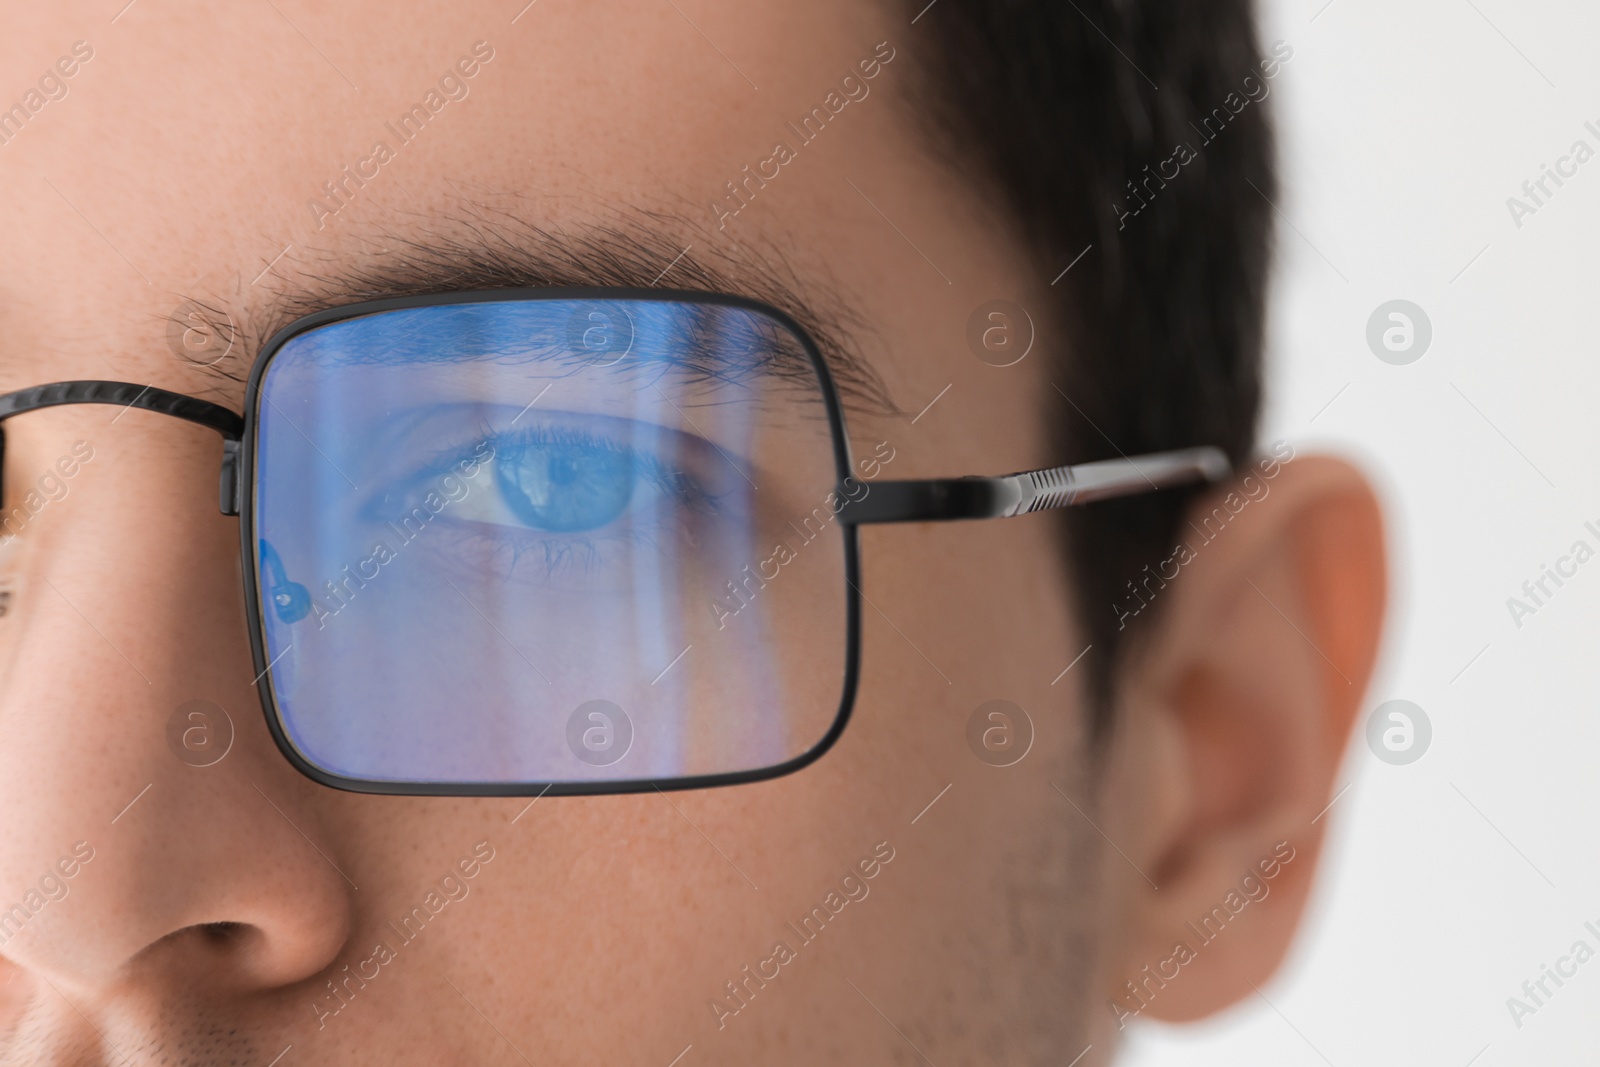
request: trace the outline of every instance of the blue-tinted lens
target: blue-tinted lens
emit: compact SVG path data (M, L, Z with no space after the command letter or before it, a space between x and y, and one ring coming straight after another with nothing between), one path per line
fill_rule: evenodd
M437 305L370 314L315 328L283 344L264 369L257 412L253 517L263 634L275 711L287 737L309 763L336 777L417 784L614 781L726 774L777 765L817 745L837 715L845 668L845 578L835 458L822 390L801 342L775 319L742 307L676 302L545 299Z

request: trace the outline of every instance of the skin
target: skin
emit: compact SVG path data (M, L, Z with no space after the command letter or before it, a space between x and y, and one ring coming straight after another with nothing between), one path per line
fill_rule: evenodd
M1182 1020L1216 1012L1267 981L1289 945L1308 893L1340 761L1374 658L1384 592L1382 529L1371 491L1342 461L1298 457L1166 588L1121 689L1111 744L1091 751L1077 672L1059 673L1083 649L1051 517L867 530L865 668L854 720L835 750L804 772L766 783L676 794L527 800L373 797L329 790L297 774L273 746L260 714L239 586L237 522L215 508L219 448L213 432L142 411L68 406L5 424L6 508L83 440L94 454L0 555L6 601L0 686L0 902L17 901L81 841L94 855L0 952L0 1061L42 1064L269 1064L352 1064L673 1062L691 1063L982 1063L1109 1062L1120 1028L1111 1001L1284 841L1294 850L1269 887L1139 1012ZM1051 364L1042 354L1000 371L975 359L963 340L971 310L998 296L1028 305L1050 280L987 198L953 178L919 134L906 99L916 33L899 11L856 5L543 3L510 22L517 5L248 5L225 18L200 3L97 7L7 4L0 71L43 72L81 39L95 52L0 154L0 188L11 207L0 274L0 391L78 377L149 383L241 408L243 389L174 356L167 315L191 294L232 315L251 349L282 302L303 303L329 273L384 260L384 246L479 211L577 231L641 209L663 213L661 245L731 272L781 249L805 298L854 312L850 342L904 414L851 413L858 454L891 440L896 478L1010 471L1062 462L1045 444ZM470 88L321 229L306 202L478 40L495 49ZM896 60L723 231L709 204L881 41ZM895 856L800 958L719 1026L714 999L882 841ZM493 856L430 926L330 1017L327 985L483 841ZM1026 707L1038 733L1027 758L1005 769L977 761L964 740L972 709L998 697ZM173 709L196 698L226 708L238 735L224 760L200 769L176 760L165 739ZM1045 324L1040 349L1070 359L1070 338Z

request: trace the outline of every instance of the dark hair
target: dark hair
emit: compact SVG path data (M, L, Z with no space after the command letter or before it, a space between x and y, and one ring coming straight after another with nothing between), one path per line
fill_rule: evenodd
M1275 177L1271 125L1250 84L1261 85L1264 71L1249 0L1184 0L1158 4L1133 0L938 0L914 22L906 40L920 79L913 97L942 159L1005 204L1040 271L1044 318L1072 340L1049 355L1056 385L1044 398L1054 440L1065 460L1076 461L1205 444L1224 447L1237 466L1249 457L1259 403L1261 347ZM1082 622L1093 648L1086 660L1097 732L1109 725L1113 681L1128 655L1129 641L1153 613L1122 619L1134 576L1173 555L1175 532L1193 492L1164 492L1072 510L1063 518ZM1190 149L1175 178L1171 172L1178 145ZM1086 255L1053 286L1048 282L1092 244Z

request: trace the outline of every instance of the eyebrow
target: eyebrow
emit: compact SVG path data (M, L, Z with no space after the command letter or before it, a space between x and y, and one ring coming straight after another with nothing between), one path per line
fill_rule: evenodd
M696 231L683 215L637 209L615 212L611 218L568 227L533 222L514 212L470 203L446 213L429 215L410 230L391 230L358 240L355 250L303 251L288 267L276 266L249 287L251 294L234 317L216 297L191 297L189 302L217 333L235 342L222 360L203 368L217 389L236 397L264 343L283 327L314 312L369 300L487 290L541 288L655 288L738 295L774 306L792 316L817 344L846 407L900 415L878 371L864 358L858 338L871 330L865 318L828 278L804 275L779 249L747 242L737 246ZM779 375L796 371L776 360L770 369Z

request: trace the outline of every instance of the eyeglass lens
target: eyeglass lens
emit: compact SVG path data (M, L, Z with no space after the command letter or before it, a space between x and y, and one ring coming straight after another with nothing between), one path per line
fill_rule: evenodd
M777 319L742 306L670 301L540 299L433 305L379 312L316 327L285 342L262 373L256 424L253 517L262 639L275 711L290 743L317 769L344 778L405 783L603 782L729 774L769 767L799 756L823 739L838 712L845 671L847 590L836 459L823 389L800 340Z

